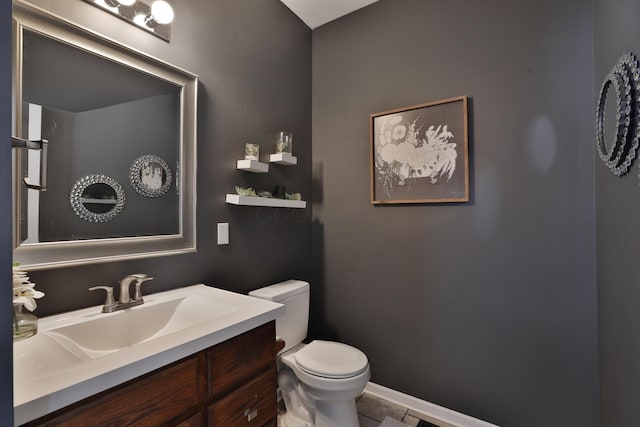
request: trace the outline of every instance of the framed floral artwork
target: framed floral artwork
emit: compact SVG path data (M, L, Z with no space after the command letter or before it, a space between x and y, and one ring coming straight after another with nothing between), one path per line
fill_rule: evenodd
M468 117L468 104L466 96L462 96L374 114L370 115L371 145L371 204L432 203L469 202Z

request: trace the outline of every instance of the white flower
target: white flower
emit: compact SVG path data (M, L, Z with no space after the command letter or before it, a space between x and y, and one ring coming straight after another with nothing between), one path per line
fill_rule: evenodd
M13 268L13 304L23 304L26 309L32 312L37 306L35 299L39 299L45 295L43 292L35 290L35 284L29 281L29 277L27 276L27 272L22 271L19 267L15 266Z
M401 116L403 115L395 115L388 118L391 125L395 125L401 122L403 117Z
M384 132L380 132L380 137L379 135L381 147L386 145L392 141L391 135L391 131L388 131L388 130Z
M399 125L394 128L393 133L393 139L396 140L402 139L406 135L407 127L403 125Z

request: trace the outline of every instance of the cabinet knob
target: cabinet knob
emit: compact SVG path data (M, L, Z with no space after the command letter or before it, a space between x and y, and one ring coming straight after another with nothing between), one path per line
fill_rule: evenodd
M247 418L247 422L250 422L258 416L258 409L256 408L248 408L250 409L245 409L244 414Z

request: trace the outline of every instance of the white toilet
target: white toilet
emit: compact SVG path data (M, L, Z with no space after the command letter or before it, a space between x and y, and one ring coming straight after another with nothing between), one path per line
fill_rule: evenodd
M249 292L251 296L285 304L285 314L276 320L276 334L286 342L278 357L278 385L286 406L286 414L279 420L279 424L288 427L359 427L355 398L362 392L370 377L370 372L367 357L362 351L342 343L316 340L308 344L301 343L306 338L309 313L309 284L302 281L290 280Z

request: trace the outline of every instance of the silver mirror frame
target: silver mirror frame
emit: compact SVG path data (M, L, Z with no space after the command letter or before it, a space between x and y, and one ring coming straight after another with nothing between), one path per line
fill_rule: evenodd
M21 138L22 104L22 57L23 35L25 30L33 31L109 60L154 76L181 87L180 154L180 168L176 172L176 184L180 199L180 224L178 234L167 235L19 244L19 211L16 207L21 206L19 186L22 181L14 179L13 203L14 223L14 261L31 271L89 264L196 252L196 170L197 148L196 132L198 76L91 31L42 9L19 0L13 0L13 7L14 127L14 134ZM14 169L17 176L22 176L20 152L15 155ZM50 168L48 173L55 173L55 169Z

